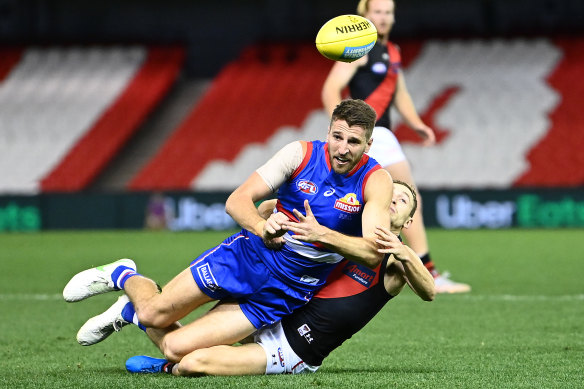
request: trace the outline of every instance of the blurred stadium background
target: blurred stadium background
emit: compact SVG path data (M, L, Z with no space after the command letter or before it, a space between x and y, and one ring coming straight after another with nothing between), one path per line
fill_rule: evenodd
M230 229L235 225L222 209L226 196L272 153L290 140L323 138L327 119L320 102L320 87L332 64L315 51L313 40L322 23L336 15L355 12L356 0L229 0L214 2L176 0L144 1L0 0L0 231L29 231L59 229L143 228L148 203L153 194L161 194L168 227L175 230ZM439 145L433 149L421 149L410 131L398 125L397 133L405 147L425 199L424 214L428 226L444 228L584 227L584 116L581 109L584 92L584 0L397 0L396 24L390 38L401 46L409 89L425 121L438 132Z

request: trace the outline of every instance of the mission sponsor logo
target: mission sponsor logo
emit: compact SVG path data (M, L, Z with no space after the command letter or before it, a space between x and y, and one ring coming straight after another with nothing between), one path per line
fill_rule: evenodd
M348 213L355 214L361 211L362 206L358 200L356 194L350 193L341 198L336 200L334 207L336 209Z
M368 267L350 263L349 263L343 268L343 273L352 279L358 282L366 287L370 287L373 282L375 278L375 273L372 269L366 268Z
M306 180L301 180L297 182L297 185L298 189L304 193L313 195L317 193L318 189L317 185L310 181Z

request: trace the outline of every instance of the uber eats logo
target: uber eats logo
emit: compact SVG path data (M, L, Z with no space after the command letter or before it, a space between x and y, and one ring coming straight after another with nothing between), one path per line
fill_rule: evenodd
M489 201L476 201L466 194L453 195L455 196L442 195L437 197L436 204L436 218L439 225L445 228L505 228L517 226L527 228L583 227L584 227L584 201L579 201L567 195L558 200L555 195L553 200L550 197L536 194L520 194L514 200L510 199L501 200L496 194Z
M576 201L568 196L560 200L547 200L537 195L529 194L520 196L517 198L517 222L519 227L546 227L550 228L557 227L584 227L584 201Z
M33 206L20 206L14 203L9 203L5 206L0 205L0 231L35 231L40 230L41 222L40 212L38 208Z

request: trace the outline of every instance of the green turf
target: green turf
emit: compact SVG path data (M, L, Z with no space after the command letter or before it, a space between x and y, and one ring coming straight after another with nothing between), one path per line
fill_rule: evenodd
M80 347L75 340L75 333L87 318L105 310L115 298L113 294L100 296L74 304L66 303L59 298L63 287L71 276L80 270L124 257L134 257L142 273L164 283L181 270L198 254L226 236L224 232L180 233L129 231L87 232L52 232L33 234L0 234L0 387L5 388L258 388L376 388L380 387L475 388L581 388L584 380L584 230L559 230L453 231L431 230L429 236L437 265L444 270L450 270L455 278L472 283L473 291L465 295L439 295L433 303L422 302L408 290L393 301L362 331L333 353L316 374L299 376L178 378L164 375L133 376L123 370L125 359L136 354L159 355L140 330L130 327L93 347ZM199 312L186 319L192 320Z

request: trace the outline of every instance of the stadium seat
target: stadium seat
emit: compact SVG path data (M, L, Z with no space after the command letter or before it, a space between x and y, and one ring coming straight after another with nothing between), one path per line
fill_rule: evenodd
M138 126L140 122L173 82L182 63L182 49L169 48L123 47L27 47L12 61L0 60L0 76L6 73L0 83L0 119L2 123L0 136L3 141L0 147L3 163L0 167L0 191L31 193L39 191L73 191L85 188ZM92 136L99 122L109 128L97 136ZM123 97L143 95L144 99L134 99L134 104L124 103ZM76 155L82 155L78 163L68 164ZM17 166L18 174L10 174L11 166ZM90 138L93 142L85 147L83 141ZM108 113L114 120L104 123ZM11 66L8 72L4 67L7 63ZM126 113L115 115L121 110Z

